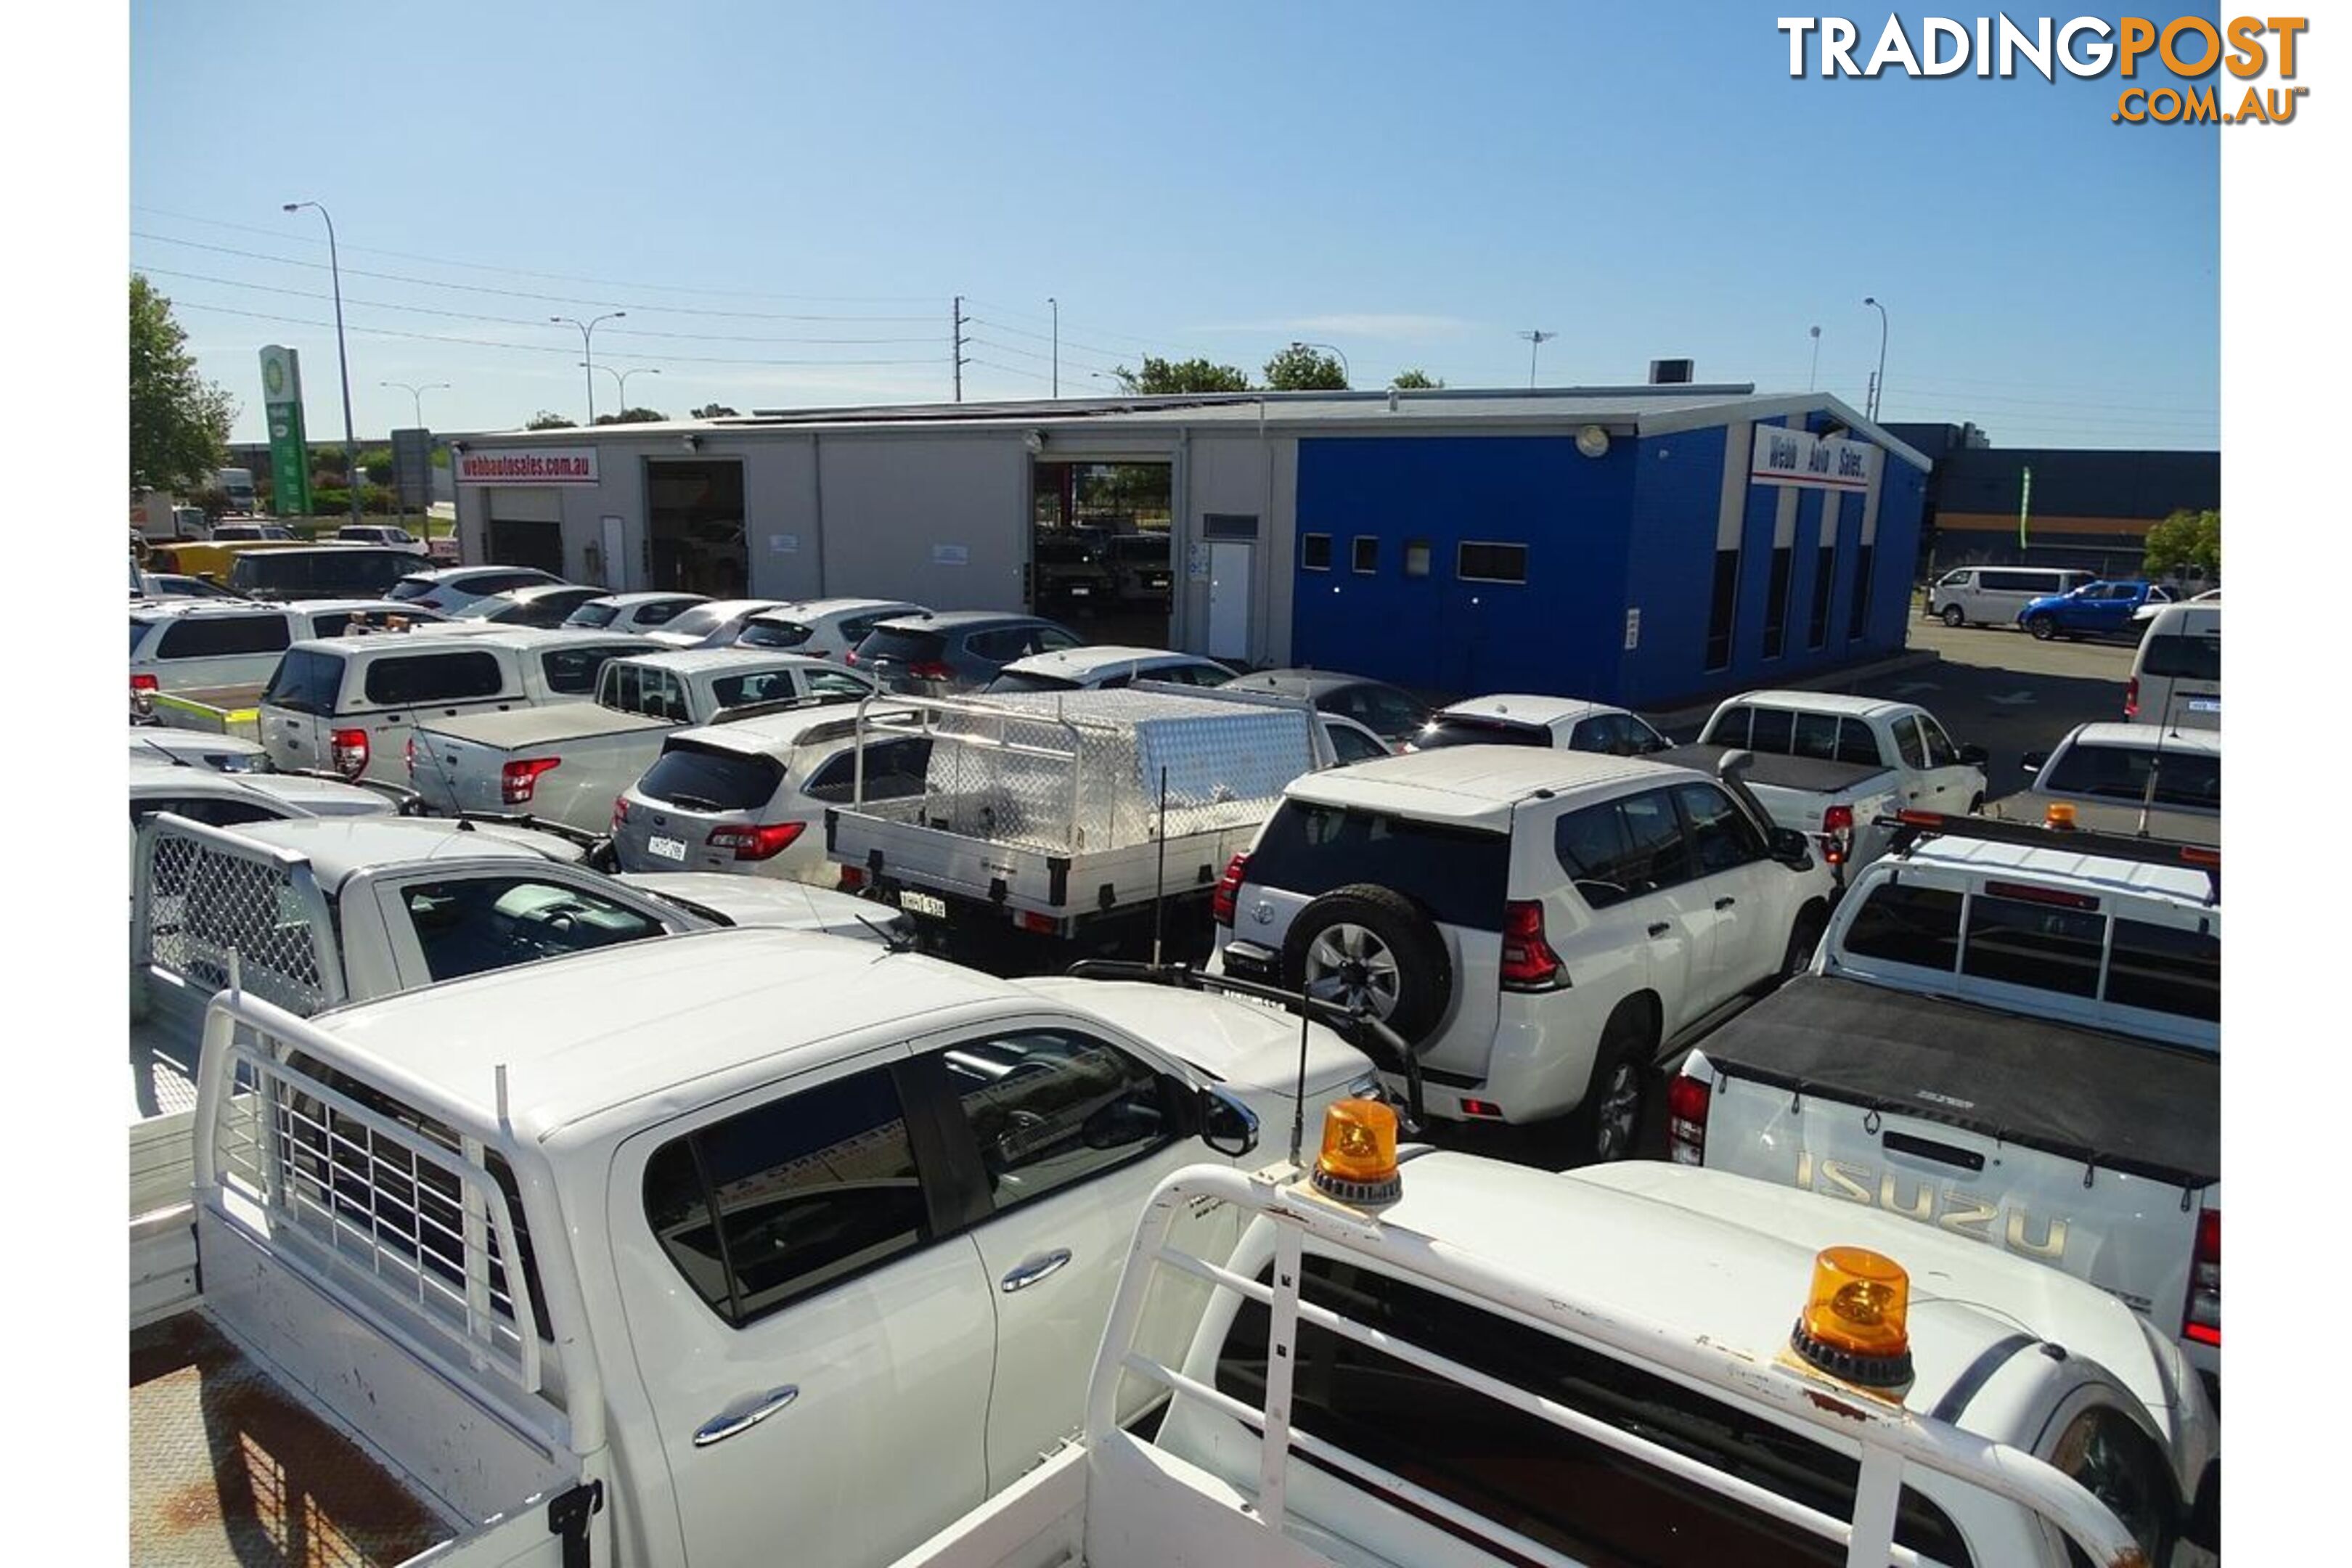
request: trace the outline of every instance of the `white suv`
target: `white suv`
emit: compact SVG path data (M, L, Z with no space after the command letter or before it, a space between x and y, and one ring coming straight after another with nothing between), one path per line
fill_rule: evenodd
M1296 779L1246 854L1234 858L1216 889L1214 970L1367 1008L1412 1047L1422 1065L1426 1110L1438 1118L1526 1124L1566 1117L1557 1152L1565 1162L1618 1158L1629 1152L1661 1052L1739 998L1806 966L1825 923L1832 878L1799 834L1773 828L1745 792L1689 769L1635 759L1523 747L1467 746L1375 760Z

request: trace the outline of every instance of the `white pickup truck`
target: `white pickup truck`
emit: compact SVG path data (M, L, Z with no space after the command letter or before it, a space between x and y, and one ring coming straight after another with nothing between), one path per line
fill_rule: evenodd
M610 823L615 799L658 758L666 737L678 730L722 720L731 710L769 710L779 704L855 700L876 689L871 678L806 655L730 648L666 652L612 659L600 671L593 700L467 715L419 722L406 755L409 782L427 806L437 811L521 809L587 832L603 832Z
M1138 1215L1164 1175L1214 1153L1243 1158L1265 1124L1288 1128L1301 1083L1309 1121L1371 1079L1370 1060L1325 1030L1260 1005L1148 984L1003 981L922 958L791 931L725 930L638 942L425 988L305 1019L249 992L217 997L205 1018L190 1188L131 1223L131 1511L134 1562L168 1536L174 1563L250 1563L296 1540L310 1560L456 1568L663 1567L795 1560L834 1568L878 1568L1016 1479L1080 1421L1087 1372ZM1230 1251L1241 1214L1202 1204L1178 1228L1202 1251Z
M1775 824L1813 836L1843 879L1884 853L1888 833L1874 825L1901 810L1969 813L1984 803L1987 754L1980 746L1955 744L1933 716L1913 703L1795 689L1743 693L1720 704L1694 744L1658 753L1654 760L1684 763L1714 774L1724 752L1745 748L1756 760L1742 776Z
M1443 1564L1454 1568L1936 1563L2038 1568L2211 1563L2218 1542L2218 1419L2173 1351L2098 1292L1993 1253L1809 1195L1652 1163L1550 1174L1462 1154L1410 1151L1381 1177L1360 1125L1324 1142L1338 1180L1199 1168L1163 1184L1140 1226L1097 1361L1084 1436L1050 1455L1017 1485L900 1560L898 1568L1319 1568ZM1198 1279L1219 1288L1191 1336L1170 1336L1143 1311L1153 1289ZM1204 1254L1171 1232L1204 1202L1242 1209L1251 1221L1234 1254ZM1149 1436L1120 1419L1137 1386L1165 1392L1166 1415Z
M2054 1266L2111 1291L2179 1344L2218 1390L2221 1357L2220 852L2205 846L1916 813L1901 833L1928 835L1864 870L1833 916L1810 972L1707 1037L1667 1086L1672 1158L1811 1190Z

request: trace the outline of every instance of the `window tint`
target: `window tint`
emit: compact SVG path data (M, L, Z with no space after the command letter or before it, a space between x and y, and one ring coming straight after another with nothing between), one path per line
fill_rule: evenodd
M1962 954L1961 973L1979 978L2086 998L2098 994L2105 921L2101 914L1979 892L1969 900L1966 946Z
M1054 651L1082 646L1081 638L1054 627L1039 627L1034 634L1034 651Z
M878 1068L796 1093L713 1124L662 1147L648 1163L644 1185L646 1218L659 1245L704 1302L738 1328L916 1248L929 1239L930 1225L897 1088L888 1068Z
M1790 751L1792 755L1826 761L1839 760L1841 739L1841 722L1835 716L1814 713L1800 713L1792 716Z
M1080 684L1076 679L1025 671L1006 671L999 674L982 689L989 693L1064 691L1081 689ZM1122 679L1102 682L1107 686L1124 685Z
M1300 544L1300 565L1303 570L1327 571L1331 567L1333 537L1328 533L1316 532L1302 535Z
M132 618L130 622L129 655L135 656L140 644L153 627L153 623Z
M1834 761L1874 767L1885 765L1879 742L1871 725L1861 719L1847 719L1839 722Z
M2186 1017L2219 1023L2221 991L2221 942L2216 935L2118 918L2114 923L2105 995L2109 1002Z
M1849 641L1861 637L1865 633L1871 596L1874 547L1864 542L1858 549L1847 632Z
M151 657L163 659L226 657L287 649L291 639L286 616L275 613L268 615L183 616L169 624L152 648Z
M1898 755L1903 764L1915 770L1923 769L1927 765L1927 754L1918 735L1916 720L1906 716L1894 722L1892 729Z
M1944 767L1958 765L1958 750L1935 720L1926 715L1919 715L1917 721L1929 767Z
M1658 790L1564 815L1555 828L1555 852L1591 907L1598 909L1679 884L1694 874L1690 848L1669 790Z
M1671 1568L1843 1564L1846 1554L1831 1542L1396 1357L1301 1320L1290 1416L1300 1430L1432 1489L1477 1516L1496 1521L1580 1562ZM1859 1462L1704 1394L1546 1331L1354 1265L1310 1255L1301 1275L1306 1300L1681 1454L1840 1520L1853 1516ZM1262 1409L1269 1363L1267 1307L1244 1300L1221 1350L1214 1379L1219 1391ZM1895 1539L1926 1557L1960 1568L1971 1562L1959 1531L1936 1505L1905 1488L1899 1500Z
M714 701L719 709L790 700L801 695L792 670L750 672L713 679L712 687Z
M865 696L875 690L871 683L846 672L830 669L803 670L801 677L803 687L811 695L853 699Z
M291 648L280 659L261 700L266 704L312 715L333 714L345 667L344 661L326 652L307 648Z
M1763 631L1762 658L1770 658L1780 657L1784 649L1787 616L1793 568L1793 547L1783 546L1773 549L1769 569L1766 615Z
M601 701L622 711L682 723L689 717L684 689L678 679L667 670L635 663L616 663L608 677Z
M635 625L645 626L664 626L669 623L686 609L691 607L693 600L665 600L641 604L635 609L633 621Z
M2143 676L2218 682L2221 679L2220 632L2201 634L2177 633L2148 638L2142 651L2140 671Z
M394 601L404 602L429 596L434 591L436 584L433 579L421 575L410 575L402 578L387 591L386 597Z
M944 639L939 633L877 626L856 650L860 660L887 658L908 663L932 661L940 658L944 649Z
M367 668L363 687L367 702L385 706L403 706L424 702L465 700L497 696L504 688L504 676L495 654L478 650L383 658L373 661Z
M1705 743L1736 747L1748 746L1753 710L1742 704L1723 710L1715 716L1702 737Z
M541 656L542 675L550 690L563 695L587 696L593 693L604 668L616 656L611 647L563 647L549 650Z
M2157 776L2154 804L2218 810L2221 800L2221 773L2219 754L2178 751L2160 755L2154 748L2077 743L2065 748L2038 777L2034 787L2041 792L2103 796L2137 802L2145 798L2151 770Z
M1958 891L1889 881L1874 887L1852 920L1843 939L1843 947L1853 954L1949 973L1957 967L1962 895Z
M921 794L925 786L930 745L929 738L908 738L868 742L865 749L865 795L868 801L896 799ZM855 798L856 754L854 747L824 761L808 774L799 788L802 795L829 804L846 804Z
M1354 882L1372 882L1390 888L1421 904L1439 922L1490 931L1502 929L1510 850L1508 837L1372 813L1286 800L1270 818L1251 856L1248 882L1312 898Z
M1402 689L1382 686L1367 686L1351 689L1350 694L1355 706L1340 710L1385 738L1403 737L1421 726L1429 716L1427 708Z
M942 1052L949 1078L979 1149L996 1211L1045 1196L1163 1149L1179 1135L1165 1084L1152 1069L1102 1041L1065 1030L1038 1030L961 1043Z
M1766 846L1761 833L1719 787L1703 783L1675 786L1675 796L1687 819L1696 866L1696 874L1702 877L1737 868L1766 858Z
M583 604L571 611L564 623L571 626L594 629L610 626L620 615L620 606L608 602L593 600Z
M793 648L806 643L813 634L812 627L795 622L767 619L755 619L746 623L738 639L738 645L751 647Z
M1524 544L1465 542L1458 546L1456 575L1463 580L1523 584L1527 579L1528 547Z
M783 778L782 768L766 756L672 740L635 787L646 798L689 810L711 812L757 809L766 805Z
M1412 738L1416 750L1423 751L1466 745L1509 745L1545 747L1551 745L1551 731L1546 727L1506 720L1439 714Z
M1027 631L1023 628L1006 628L974 633L968 637L966 646L974 656L999 665L1010 663L1037 649L1032 646Z
M1378 537L1359 535L1352 540L1352 568L1356 574L1373 574L1378 568L1380 541Z
M438 982L662 934L664 929L656 921L590 891L532 878L477 877L464 879L413 885L400 893L431 978Z
M1834 581L1836 551L1832 543L1817 549L1813 586L1809 606L1808 648L1820 649L1826 645Z
M1795 754L1797 746L1796 732L1797 715L1788 710L1771 709L1754 710L1748 743L1753 751L1773 754Z

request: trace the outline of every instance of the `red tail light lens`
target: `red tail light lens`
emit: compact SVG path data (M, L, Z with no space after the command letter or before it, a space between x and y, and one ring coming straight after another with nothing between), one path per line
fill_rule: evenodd
M776 824L740 826L724 826L712 829L706 839L709 847L731 849L735 859L740 861L762 861L772 858L792 845L804 831L806 824L795 820Z
M416 744L413 734L404 743L404 763L405 771L413 780L416 772Z
M2194 1342L2219 1348L2221 1342L2221 1211L2215 1209L2203 1212L2200 1218L2193 1255L2190 1288L2184 1325L2184 1335Z
M130 690L154 692L160 689L158 677L151 673L132 673L129 679Z
M2123 707L2126 721L2136 719L2139 705L2138 698L2139 683L2138 677L2135 675L2128 679Z
M947 662L937 660L922 660L911 662L908 667L908 673L914 678L926 680L945 681L953 679L953 670Z
M500 777L501 800L506 804L511 805L528 804L534 796L537 778L560 765L560 758L516 759L502 764Z
M334 771L348 778L356 778L364 773L370 759L370 739L364 729L343 729L333 731L331 740L331 763Z
M1837 805L1825 808L1822 825L1824 861L1831 866L1842 866L1849 858L1853 824L1853 815L1852 805Z
M1539 900L1514 900L1507 903L1500 965L1501 987L1516 991L1549 990L1565 984L1562 963L1547 942L1542 905Z
M853 892L862 889L866 884L866 871L861 868L845 866L841 868L838 883L839 890Z
M611 817L611 827L615 833L628 821L629 809L625 795L615 797L613 806Z
M1669 1153L1675 1163L1695 1165L1703 1164L1706 1121L1711 1100L1711 1087L1705 1079L1679 1075L1668 1080L1666 1088Z
M1215 924L1229 928L1234 924L1238 891L1246 877L1249 861L1248 854L1236 854L1230 858L1213 889L1212 902L1213 919Z

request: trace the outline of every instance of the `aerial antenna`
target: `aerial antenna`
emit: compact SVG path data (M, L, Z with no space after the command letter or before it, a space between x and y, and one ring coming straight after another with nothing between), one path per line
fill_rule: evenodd
M1160 771L1157 829L1157 862L1153 912L1153 936L1150 964L1156 970L1162 963L1162 938L1166 891L1165 883L1165 868L1167 836L1167 806L1168 766L1164 762Z

